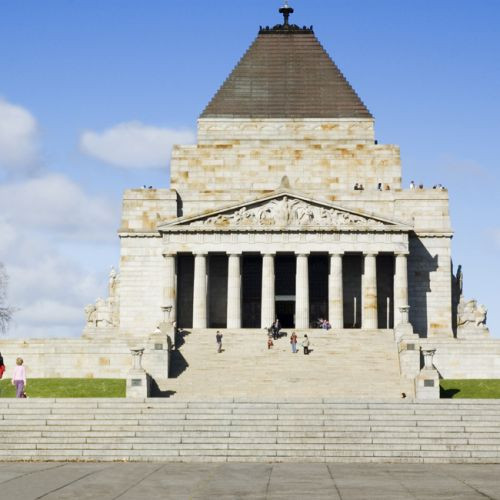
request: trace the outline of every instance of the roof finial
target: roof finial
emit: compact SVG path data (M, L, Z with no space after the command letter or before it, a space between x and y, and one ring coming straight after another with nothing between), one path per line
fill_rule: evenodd
M294 9L288 5L288 0L285 0L285 5L281 8L279 10L280 13L283 14L284 20L284 26L289 26L289 17L294 11Z

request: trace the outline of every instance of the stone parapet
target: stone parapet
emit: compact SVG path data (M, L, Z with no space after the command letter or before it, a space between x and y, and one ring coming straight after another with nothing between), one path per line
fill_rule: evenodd
M148 231L155 230L159 222L176 218L178 215L177 193L171 189L130 189L125 191L122 204L122 216L120 228L120 232L133 231Z
M130 349L137 345L138 340L133 338L125 340L119 339L61 339L0 340L0 347L7 369L6 376L11 376L17 356L23 358L27 373L28 379L35 378L127 378L129 371L132 367L132 359ZM148 348L144 353L142 365L145 370L156 382L159 387L163 387L167 377L169 348L160 351Z
M500 379L500 341L492 339L488 340L484 339L478 340L444 339L420 339L420 343L422 350L436 349L436 352L433 359L433 363L442 378L447 379Z

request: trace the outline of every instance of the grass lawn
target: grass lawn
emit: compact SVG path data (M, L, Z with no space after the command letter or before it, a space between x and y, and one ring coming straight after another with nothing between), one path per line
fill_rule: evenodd
M500 379L486 379L454 380L440 380L441 394L441 398L452 398L459 399L463 398L480 399L487 399L491 398L496 399L500 399Z
M33 398L76 398L125 397L126 393L126 379L82 379L60 378L44 378L42 379L28 379L26 390L28 397ZM11 383L10 379L2 379L0 382L0 397L5 398L15 397L15 388Z

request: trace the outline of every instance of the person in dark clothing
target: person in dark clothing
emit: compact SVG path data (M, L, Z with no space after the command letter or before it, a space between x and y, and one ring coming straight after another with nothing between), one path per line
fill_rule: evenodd
M302 343L304 355L308 355L309 353L310 342L308 336L306 335L308 334L304 335L304 339Z
M216 335L217 351L219 353L223 352L222 351L222 341L223 335L219 332L221 331L217 331Z
M271 328L272 328L272 333L274 341L275 340L279 338L279 333L281 329L281 325L279 320L277 317L276 319Z

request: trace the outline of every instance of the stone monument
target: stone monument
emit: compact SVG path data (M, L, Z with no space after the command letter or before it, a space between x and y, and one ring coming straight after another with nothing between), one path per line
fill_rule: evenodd
M168 387L170 352L178 330L196 333L208 330L261 332L279 318L283 326L304 333L314 326L319 318L327 318L336 334L352 329L364 332L393 332L403 376L413 379L420 373L420 351L435 350L434 365L440 375L452 378L500 377L500 342L489 339L485 307L463 298L463 276L453 276L451 254L452 231L448 190L403 185L400 151L397 145L379 143L375 138L375 118L317 39L312 26L299 26L290 22L294 9L287 5L280 10L284 21L271 27L261 27L255 40L202 112L197 123L197 144L173 146L169 189L128 189L124 194L119 234L120 242L119 272L111 269L107 297L85 308L86 323L82 340L46 342L43 349L26 342L9 347L20 356L39 360L40 373L54 375L55 367L48 353L56 352L72 360L65 372L67 377L84 369L87 376L126 376L130 365L129 350L137 345L145 346L144 367L161 386ZM9 352L8 346L0 341L1 353Z

